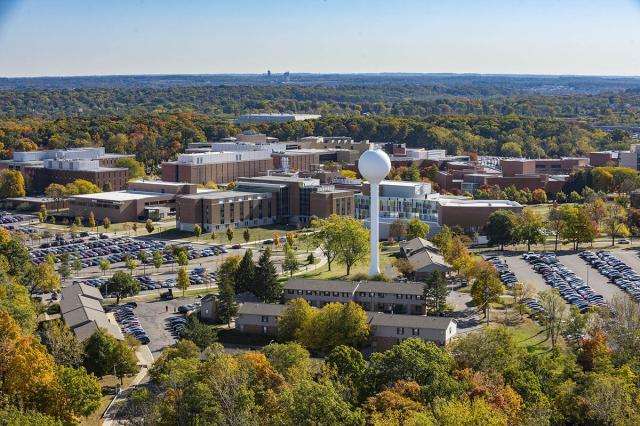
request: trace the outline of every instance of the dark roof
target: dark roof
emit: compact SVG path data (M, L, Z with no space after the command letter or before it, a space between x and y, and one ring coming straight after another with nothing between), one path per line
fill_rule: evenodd
M428 240L419 237L406 241L400 242L400 248L406 253L419 251L420 250L426 249L430 250L434 252L439 252L436 246Z
M284 289L287 290L309 290L332 291L353 293L358 285L359 282L334 280L319 280L297 279L291 279L285 284Z
M363 291L364 292L375 292L393 294L422 294L424 285L420 283L411 282L409 283L391 282L375 281L354 281L324 280L292 279L285 284L285 290L305 290L345 292L351 293Z
M424 290L424 284L415 282L408 282L404 283L394 282L364 281L358 285L356 292L364 291L365 292L387 293L402 294L414 294L422 295Z
M80 283L76 283L66 287L62 289L62 298L71 298L72 295L81 295L92 298L98 300L102 300L103 298L100 292L97 288L84 284Z
M445 330L454 320L448 317L447 317L412 315L404 315L380 313L373 313L370 318L370 326L380 326L403 327L428 329Z
M245 303L240 305L238 311L238 315L258 315L277 316L281 316L286 305L277 304L257 303Z

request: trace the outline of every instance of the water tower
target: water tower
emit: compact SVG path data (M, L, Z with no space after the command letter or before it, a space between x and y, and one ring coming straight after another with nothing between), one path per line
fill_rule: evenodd
M371 144L368 151L364 152L359 159L358 166L360 173L370 184L370 262L369 276L380 273L378 244L379 240L379 184L389 173L391 169L391 164L389 156L382 150L374 148L373 144Z

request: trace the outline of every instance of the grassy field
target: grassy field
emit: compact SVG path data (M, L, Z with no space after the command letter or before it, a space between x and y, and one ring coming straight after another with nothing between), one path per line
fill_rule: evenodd
M345 266L333 261L332 266L332 271L328 271L327 265L324 265L317 270L312 271L299 276L303 278L323 280L348 279L358 274L368 274L369 262L368 264L369 256L364 261L351 267L351 274L347 277ZM397 247L392 247L390 248L383 248L380 257L380 268L382 272L391 267L397 252Z
M227 238L226 231L222 230L214 233L214 239L211 238L212 233L204 233L198 238L191 232L177 230L173 227L165 230L157 236L168 239L181 239L191 241L210 242L220 244L229 244L246 243L243 236L244 228L238 228L234 229L234 233L231 241ZM268 239L273 239L274 233L278 233L282 237L286 236L286 232L300 232L293 227L289 227L281 226L275 226L248 228L250 233L250 241L260 241Z

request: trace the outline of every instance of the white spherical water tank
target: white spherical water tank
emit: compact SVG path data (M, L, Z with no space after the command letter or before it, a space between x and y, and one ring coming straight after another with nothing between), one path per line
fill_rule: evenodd
M383 150L370 148L370 149L364 152L359 159L358 164L359 171L364 178L371 183L380 183L389 173L391 169L391 164L389 156Z
M358 167L361 174L370 184L370 263L369 276L379 274L379 254L378 250L379 236L379 183L387 176L391 169L391 164L388 156L383 150L371 148L362 154L358 162Z

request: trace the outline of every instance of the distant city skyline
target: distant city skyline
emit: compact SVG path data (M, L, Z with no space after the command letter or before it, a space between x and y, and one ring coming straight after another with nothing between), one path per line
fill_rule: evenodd
M174 1L8 0L0 0L0 77L160 74L205 74L285 72L300 73L459 73L640 76L640 0L589 1L531 0L510 1L490 0L462 0L454 2L408 0L400 2L377 0L297 0Z

